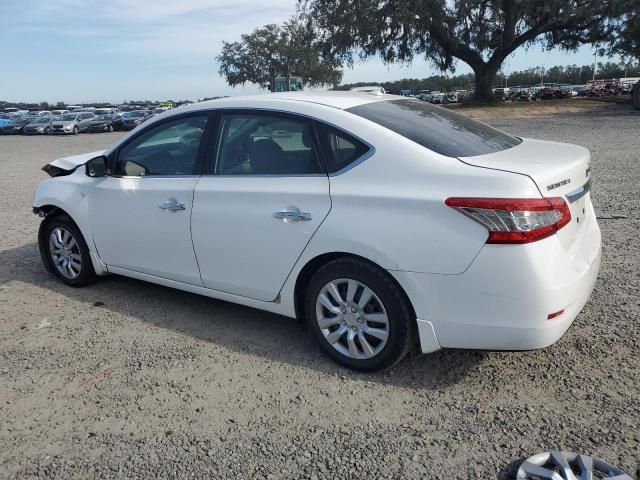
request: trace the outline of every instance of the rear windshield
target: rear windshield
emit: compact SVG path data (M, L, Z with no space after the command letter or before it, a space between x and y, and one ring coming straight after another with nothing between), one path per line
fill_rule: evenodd
M420 100L407 99L373 102L350 108L347 111L372 121L397 133L439 154L450 157L467 157L488 154L508 149L519 144L521 140L465 116Z

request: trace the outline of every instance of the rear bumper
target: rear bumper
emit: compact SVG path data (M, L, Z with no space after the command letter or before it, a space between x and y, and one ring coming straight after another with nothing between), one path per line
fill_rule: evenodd
M570 252L565 251L556 235L527 245L485 245L469 268L460 275L436 275L406 272L391 272L408 294L418 317L418 326L423 352L434 351L435 347L499 350L525 350L542 348L552 344L562 337L586 303L594 287L600 267L601 251L601 237L593 209L589 208L585 229ZM549 313L564 312L553 319L548 319Z

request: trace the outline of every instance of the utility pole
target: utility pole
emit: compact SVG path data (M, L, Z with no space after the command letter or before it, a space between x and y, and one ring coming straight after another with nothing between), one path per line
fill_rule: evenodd
M597 64L596 65L597 51L597 46L596 44L596 49L594 52L594 59L593 76L593 81L595 81L596 74L596 70Z

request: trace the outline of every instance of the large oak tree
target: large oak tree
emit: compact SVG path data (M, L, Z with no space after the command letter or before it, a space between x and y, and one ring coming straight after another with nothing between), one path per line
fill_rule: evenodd
M505 59L518 48L538 45L544 48L559 47L570 51L585 43L607 40L618 23L621 15L633 0L299 0L301 9L321 27L325 49L349 62L358 57L380 56L385 62L409 62L416 56L424 56L442 71L454 71L456 59L467 63L475 74L475 95L477 101L493 101L492 84Z
M271 24L258 28L249 34L243 34L239 42L223 42L222 52L217 58L219 65L219 73L226 78L227 83L232 86L243 85L248 82L257 84L261 87L275 91L275 79L279 76L285 77L288 85L291 76L301 77L304 84L310 86L337 85L342 77L342 63L340 59L326 54L319 42L315 28L312 22L294 18L281 25Z

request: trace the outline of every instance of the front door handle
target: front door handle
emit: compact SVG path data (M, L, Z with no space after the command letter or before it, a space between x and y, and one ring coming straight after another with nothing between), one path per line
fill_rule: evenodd
M276 212L272 215L276 218L281 219L286 222L308 221L312 220L312 215L308 212L302 212L298 209L290 209Z
M159 208L160 208L164 210L176 211L185 210L186 208L184 204L174 199L169 199L159 204Z

